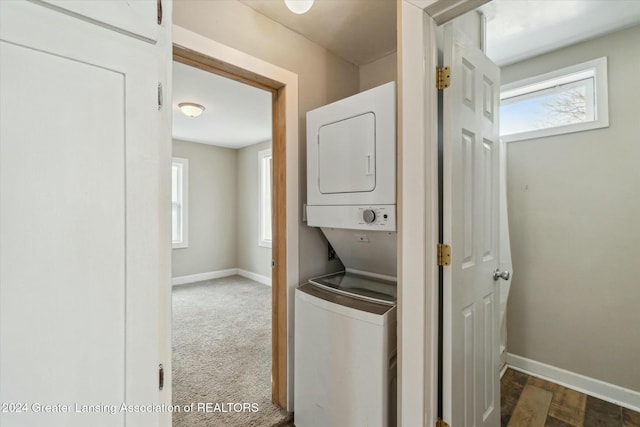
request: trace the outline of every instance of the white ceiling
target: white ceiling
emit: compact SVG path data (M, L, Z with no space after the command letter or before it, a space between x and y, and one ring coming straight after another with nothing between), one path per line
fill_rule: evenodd
M640 23L640 0L494 0L479 8L487 16L487 31L486 35L487 55L500 66L509 64L582 41Z
M177 139L231 148L239 148L271 139L272 126L271 113L272 93L218 75L179 63L173 62L173 137ZM191 102L205 106L205 111L197 118L188 117L179 110L178 103Z
M640 0L494 0L480 8L487 17L487 54L499 65L505 65L626 27L640 23ZM271 139L271 94L256 88L178 63L174 63L173 133L174 138L220 146L238 148ZM239 0L275 21L301 34L354 64L365 64L384 56L396 49L396 0L316 0L310 11L303 15L297 15L289 11L282 0ZM187 118L176 108L179 102L196 102L207 108L200 118Z

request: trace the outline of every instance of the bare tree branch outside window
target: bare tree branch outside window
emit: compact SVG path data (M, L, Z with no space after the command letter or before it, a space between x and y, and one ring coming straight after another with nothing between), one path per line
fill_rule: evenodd
M538 124L538 128L543 128L559 126L575 123L586 122L586 97L584 87L578 87L556 94L550 101L541 104L549 113L545 119Z

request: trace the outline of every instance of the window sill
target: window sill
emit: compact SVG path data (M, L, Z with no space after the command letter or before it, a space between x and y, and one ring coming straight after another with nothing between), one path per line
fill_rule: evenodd
M549 128L513 134L501 136L500 139L505 142L514 142L533 139L551 137L553 136L592 130L609 127L608 120L596 120L593 121Z

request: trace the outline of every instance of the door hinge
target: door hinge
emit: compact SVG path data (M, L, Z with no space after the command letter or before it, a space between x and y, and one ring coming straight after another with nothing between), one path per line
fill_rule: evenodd
M437 264L440 266L447 266L451 264L451 247L448 245L439 243L437 247Z
M163 15L162 0L157 0L157 24L160 25L162 24Z
M158 110L159 112L162 108L163 104L163 90L162 83L158 83L157 89L157 93L158 99L157 98L158 106Z
M164 371L163 364L159 364L159 390L163 390L164 384Z
M449 424L443 420L442 419L438 419L436 422L436 427L449 427Z
M436 83L436 87L438 90L442 90L450 86L450 67L436 67L436 76L437 80Z

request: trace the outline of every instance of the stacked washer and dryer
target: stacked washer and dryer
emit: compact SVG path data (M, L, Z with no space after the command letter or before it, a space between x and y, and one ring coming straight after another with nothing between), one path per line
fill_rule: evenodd
M345 271L315 278L297 288L295 292L295 337L294 418L296 427L359 426L382 427L396 426L396 318L397 284L395 83L391 82L317 109L307 113L307 201L306 214L308 226L319 226L345 266Z

